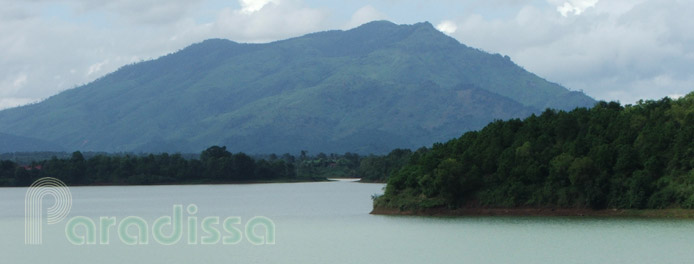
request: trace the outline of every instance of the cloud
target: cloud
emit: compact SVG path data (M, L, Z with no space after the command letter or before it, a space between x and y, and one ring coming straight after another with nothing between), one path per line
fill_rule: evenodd
M244 13L248 14L259 11L261 9L266 5L269 3L274 3L276 4L280 2L277 0L239 0L239 4L241 5L241 12Z
M444 20L446 21L443 21L436 26L437 29L442 32L449 35L455 33L457 29L457 25L453 21L449 20Z
M6 98L0 98L0 109L4 109L14 107L25 105L32 103L35 103L37 100L33 98L22 98L8 97Z
M23 8L21 8L21 4L13 1L0 1L0 5L2 5L2 8L0 8L0 21L12 21L28 19L34 15L31 10L26 10Z
M634 1L615 0L597 2L589 11L585 11L579 16L563 16L555 10L532 6L522 7L514 16L501 19L470 15L456 20L458 30L452 35L465 44L508 55L516 62L532 72L574 90L582 90L598 99L619 100L625 103L632 103L641 98L661 98L671 94L685 94L694 89L694 73L690 69L694 62L694 36L687 34L691 14L685 10L694 9L694 2L669 0Z
M225 38L242 42L267 42L330 28L326 20L329 11L307 7L299 0L268 0L260 8L258 2L248 1L243 4L228 3L225 8L215 9L211 21L199 22L194 18L201 1L173 0L163 4L159 1L147 0L96 1L88 0L68 0L58 1L44 0L22 1L0 0L0 58L0 109L37 101L63 91L92 81L127 64L158 57L181 49L191 44L211 38ZM44 15L42 10L56 8L55 4L68 11L64 14Z
M13 83L13 85L15 88L19 88L25 84L26 84L27 80L27 75L25 74L21 74L21 75L17 77Z
M100 73L103 66L109 63L109 62L108 58L107 60L90 65L87 71L86 75L89 76L95 74Z
M561 15L565 17L571 14L579 15L585 11L588 8L594 7L598 2L600 0L547 0L551 3L555 5L557 10Z
M0 89L0 98L12 96L22 89L26 85L28 81L28 77L26 73L19 73L14 75L10 74L5 74L7 77L1 80L0 85L5 89Z
M219 14L211 29L218 37L223 37L242 42L266 42L300 35L326 29L326 23L329 13L323 10L306 7L299 1L289 1L285 0L268 2L260 8L250 13L243 9L237 10L230 8L223 9Z
M387 19L387 15L379 11L371 5L366 5L357 10L351 17L347 25L343 28L348 29L354 28L369 22L377 20L383 20Z
M34 0L33 3L42 3L61 4L71 7L75 15L95 15L106 16L105 18L112 17L112 22L119 24L162 24L173 23L185 18L191 10L195 10L203 0L176 0L164 2L156 0L116 0L112 1L94 0L66 0L62 1L44 0Z

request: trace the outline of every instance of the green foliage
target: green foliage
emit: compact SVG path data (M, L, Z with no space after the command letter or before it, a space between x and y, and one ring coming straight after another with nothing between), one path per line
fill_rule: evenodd
M379 156L371 155L361 159L356 175L365 182L385 182L390 175L408 162L412 154L411 150L407 149L396 149L384 156Z
M384 154L395 148L415 148L459 136L461 132L478 129L496 119L522 118L547 107L572 108L594 104L594 100L578 92L572 92L522 69L506 58L462 45L427 23L403 26L381 21L346 31L328 31L265 44L241 44L219 39L207 40L155 60L128 65L89 84L63 92L37 104L0 111L0 131L59 143L69 150L121 152L193 152L217 143L245 153L296 153L301 150L341 153L347 152ZM0 151L20 151L15 148L4 149L0 135ZM48 150L37 145L28 150Z
M361 178L357 171L362 157L357 154L348 152L343 155L333 154L328 155L324 153L320 153L314 157L309 156L307 151L302 151L297 162L297 173L299 177L316 179L335 178Z
M129 154L84 153L53 153L52 158L44 158L48 153L18 153L20 162L0 159L0 186L27 186L40 177L55 177L71 185L130 185L220 183L281 181L310 181L344 177L353 178L360 177L360 165L363 158L355 153L310 155L305 150L297 157L287 153L280 156L274 154L252 157L243 153L230 153L225 146L211 146L196 156L166 153L133 155ZM390 159L401 159L393 169L402 167L411 152L407 150L395 150ZM374 155L368 158L381 158Z
M548 110L537 116L533 115L523 120L495 121L478 132L471 132L442 144L435 144L430 150L414 155L406 165L389 178L385 194L374 201L378 204L402 208L419 208L437 204L450 207L468 206L515 207L529 206L571 208L630 208L634 209L657 208L694 208L694 132L694 92L678 100L642 101L635 105L622 106L617 103L598 102L592 109L579 108L569 112Z
M96 154L86 160L82 152L75 152L68 158L58 158L54 156L50 160L36 161L26 165L20 165L10 160L0 160L0 186L27 186L37 179L43 177L55 177L70 185L137 185L203 183L214 183L280 180L284 181L303 180L313 179L297 177L294 164L278 158L270 161L262 159L256 160L243 153L237 153L233 154L227 151L225 147L214 146L207 149L200 154L201 159L187 159L179 154L170 155L166 153L143 155L116 155Z

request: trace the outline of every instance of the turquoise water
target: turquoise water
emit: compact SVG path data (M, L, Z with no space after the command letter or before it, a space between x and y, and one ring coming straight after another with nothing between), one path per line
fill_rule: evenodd
M72 207L67 219L53 225L43 224L43 245L24 245L24 210L25 188L0 188L0 243L2 263L280 263L630 263L694 263L694 221L688 220L515 217L479 217L445 218L382 216L369 215L372 194L381 193L383 185L348 182L175 186L103 187L70 187L73 200ZM150 224L162 216L172 216L175 204L183 205L184 238L175 245L162 245L150 238L149 244L129 246L120 241L115 231L111 233L109 244L75 245L68 241L65 231L69 219L80 215L98 222L99 217L115 217L118 222L128 216L139 216ZM187 221L192 216L201 221L206 217L240 217L240 229L254 216L263 216L273 221L276 229L275 244L255 246L245 239L234 245L221 244L201 245L199 241L205 233L198 228L198 244L188 244ZM192 215L184 210L193 203L198 211ZM264 229L253 229L262 236ZM45 204L50 205L52 200L46 197ZM84 234L84 229L77 229L77 233Z

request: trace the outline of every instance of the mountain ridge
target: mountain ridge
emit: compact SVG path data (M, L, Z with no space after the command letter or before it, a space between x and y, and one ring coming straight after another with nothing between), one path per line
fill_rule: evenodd
M99 151L198 151L210 145L228 145L230 149L254 153L311 151L336 152L384 153L395 147L419 147L458 136L466 131L480 128L494 119L518 118L539 112L548 106L567 110L579 106L590 106L595 102L591 98L549 82L515 65L510 59L471 48L438 31L429 22L412 25L399 25L384 21L375 21L347 31L333 30L262 44L249 44L220 39L205 40L154 60L128 65L93 82L53 96L38 104L0 111L0 131L56 142L69 148ZM471 98L485 99L482 105Z

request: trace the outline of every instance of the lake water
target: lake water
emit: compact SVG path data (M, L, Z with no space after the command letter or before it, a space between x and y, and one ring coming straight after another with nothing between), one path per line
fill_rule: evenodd
M73 200L71 211L66 219L54 225L43 224L43 245L24 245L24 210L25 188L0 188L0 263L337 263L637 263L694 263L694 220L514 217L473 217L449 218L382 216L369 215L372 194L381 193L383 185L348 182L322 182L315 183L173 186L101 187L70 187ZM128 216L139 216L150 224L162 216L172 216L175 204L183 205L183 219L194 217L200 222L206 217L240 216L240 229L254 216L266 216L276 227L274 245L254 245L245 239L234 245L219 243L211 245L191 244L186 241L187 232L178 244L163 245L150 239L147 245L125 245L113 231L108 244L76 245L69 242L65 233L68 220L81 215L99 223L99 217L115 217L118 222ZM194 214L184 211L191 203L198 208ZM207 233L197 230L199 240ZM257 234L264 234L264 228L256 228ZM52 200L46 197L45 203L50 206ZM82 235L84 229L74 229Z

